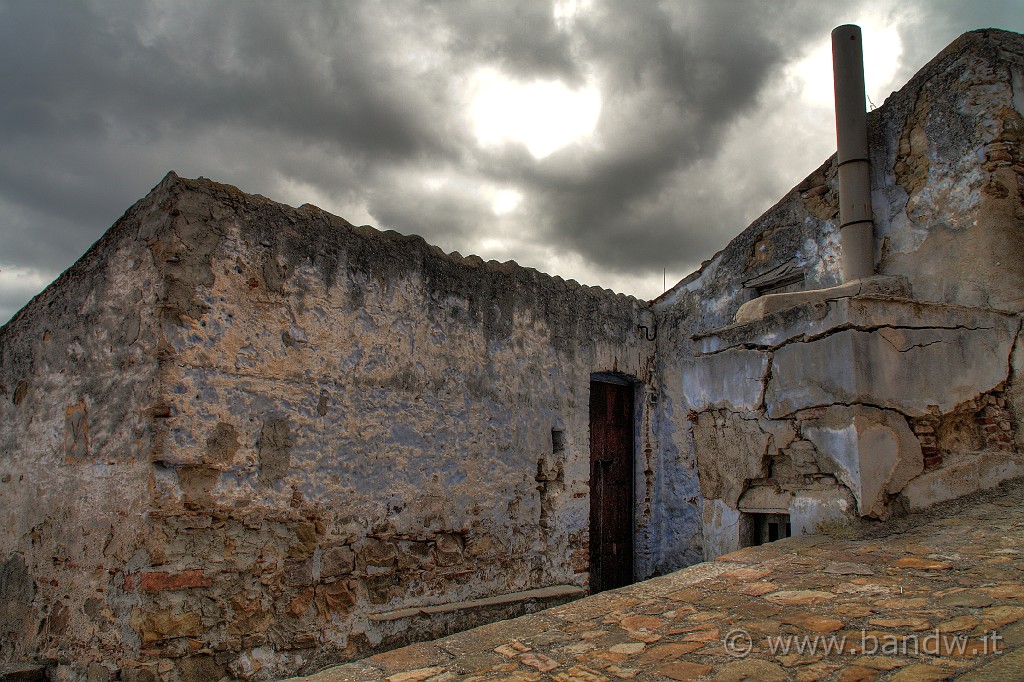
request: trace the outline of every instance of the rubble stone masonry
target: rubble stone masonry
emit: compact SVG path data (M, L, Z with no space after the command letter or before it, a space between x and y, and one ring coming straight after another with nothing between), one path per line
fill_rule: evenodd
M292 672L582 594L587 584L589 384L592 372L616 372L650 386L653 349L637 325L655 326L644 302L518 267L445 254L416 238L355 227L310 205L295 210L209 181L170 176L134 208L74 267L2 330L2 547L5 656L43 658L83 665L100 661L147 677L151 661L170 661L173 674L189 680L189 665L242 678ZM495 605L475 600L514 595Z

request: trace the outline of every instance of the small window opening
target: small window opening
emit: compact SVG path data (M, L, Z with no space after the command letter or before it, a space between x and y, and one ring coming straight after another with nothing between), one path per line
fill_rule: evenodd
M803 291L806 287L804 270L795 258L768 271L742 282L743 287L748 292L749 300L770 294L785 293Z
M774 282L772 284L755 288L757 297L771 294L797 292L805 290L804 277L801 272L800 274L792 277Z

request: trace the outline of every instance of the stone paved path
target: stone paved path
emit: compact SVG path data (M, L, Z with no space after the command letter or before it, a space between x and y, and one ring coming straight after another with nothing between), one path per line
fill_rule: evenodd
M432 642L413 645L320 672L302 682L378 681L399 682L485 681L710 680L721 682L792 680L932 682L945 679L1024 681L1024 486L1016 482L970 505L948 504L940 517L914 517L918 524L902 522L904 532L874 539L840 540L825 536L795 538L741 551L665 576L523 617L470 630Z

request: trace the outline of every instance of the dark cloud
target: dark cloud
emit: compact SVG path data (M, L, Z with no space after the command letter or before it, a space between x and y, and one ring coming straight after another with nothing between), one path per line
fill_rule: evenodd
M26 288L12 287L10 288L0 288L0 319L5 323L19 310L23 307L30 297L39 292Z
M0 75L19 94L3 105L4 122L21 123L18 134L49 133L55 128L68 135L131 138L138 142L171 135L191 136L200 130L222 125L239 126L257 135L269 130L288 134L298 141L318 141L343 153L368 154L391 159L444 151L449 131L439 128L448 108L439 74L421 74L401 63L402 50L420 46L407 40L395 46L391 33L417 35L428 44L430 27L417 23L400 3L387 3L388 14L374 4L343 3L330 5L230 2L174 5L181 10L163 17L148 3L122 3L104 15L77 7L67 14L41 3L16 3L5 12L0 38L9 57L0 68Z
M494 229L516 236L499 256L548 270L547 253L571 254L593 272L624 284L661 278L662 267L680 276L727 241L829 152L797 169L793 156L752 155L741 163L725 163L722 156L739 130L787 135L771 108L790 106L777 89L780 71L863 8L890 12L884 0L845 2L842 16L808 0L651 2L592 0L577 14L556 18L549 2L473 0L284 3L256 0L158 2L151 0L64 3L12 2L0 4L0 131L0 265L54 274L66 267L126 209L172 169L186 176L204 175L290 203L314 202L355 221L412 233L466 254ZM517 81L560 80L572 89L595 82L603 100L595 137L536 160L521 144L480 147L468 115L468 86L479 69L494 69ZM956 35L980 22L1021 30L1016 2L942 2L890 5L903 22L904 71L919 66ZM524 196L517 213L495 218L488 191L515 189ZM20 294L0 282L0 320Z
M444 26L445 45L449 53L464 61L494 64L513 76L564 80L571 84L578 84L582 75L580 62L574 57L570 33L559 30L551 5L545 2L495 2L491 0L437 0L428 4L433 18Z
M64 268L131 204L172 168L189 175L204 175L237 183L248 191L274 194L274 180L285 178L331 189L330 195L350 200L367 192L380 166L399 161L456 157L465 133L451 129L445 79L440 71L421 72L402 61L405 48L430 45L429 29L411 11L412 5L366 3L284 5L270 2L182 3L163 11L160 3L125 2L100 4L7 3L0 7L0 78L8 95L0 99L0 124L6 135L0 155L0 199L6 205L0 263L20 263L51 269ZM418 36L396 44L392 34Z
M470 236L481 230L481 226L496 223L496 218L486 197L470 191L458 182L449 182L433 189L406 178L405 183L382 183L369 194L368 211L382 226L404 226L403 232L424 236L430 242L452 250L466 250L461 244L466 244Z
M605 102L597 132L604 143L598 151L579 145L522 168L520 180L528 185L547 237L585 255L591 261L611 271L655 271L697 254L708 255L722 244L727 229L738 233L734 212L721 201L729 196L718 187L685 185L685 171L715 156L732 122L755 106L770 74L792 56L793 45L820 34L828 19L802 22L801 30L777 31L777 6L762 3L684 3L666 4L621 2L601 4L580 22L585 54L602 76Z

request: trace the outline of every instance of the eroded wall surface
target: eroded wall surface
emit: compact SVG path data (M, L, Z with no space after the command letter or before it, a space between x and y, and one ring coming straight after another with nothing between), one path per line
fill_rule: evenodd
M163 377L168 411L154 458L148 570L175 579L189 571L210 585L188 590L152 590L137 623L144 640L198 638L209 648L240 653L227 667L236 676L261 666L281 672L402 641L430 618L396 612L555 585L586 585L589 523L589 385L593 372L618 372L650 385L654 347L636 328L651 321L643 302L517 267L446 255L419 239L352 226L313 207L292 209L204 183L181 182L176 208L188 226L165 248L183 277L180 326L166 327L171 357ZM191 614L192 621L167 627L152 614Z
M888 279L870 291L843 291L832 299L764 317L762 325L732 325L742 304L772 292L831 288L841 284L838 239L838 182L834 156L696 272L654 303L666 335L658 354L665 394L690 416L690 426L662 436L666 448L690 455L700 468L705 556L711 557L736 548L746 531L744 513L790 512L796 533L845 514L885 518L895 506L920 506L964 493L969 486L987 485L1020 472L1018 419L1024 408L1017 376L1022 367L1016 345L1024 270L1024 170L1021 137L1024 121L1024 38L1001 31L979 31L962 36L868 117L877 272ZM827 323L841 301L865 295L879 299L865 314L830 329ZM880 453L870 464L849 453L872 447ZM885 302L901 298L910 308Z
M704 352L694 359L695 376L711 373L729 377L712 397L701 391L687 394L697 408L692 429L708 523L740 522L739 513L789 515L795 534L814 533L822 523L835 523L858 516L885 520L895 511L928 506L1024 473L1024 461L1012 446L1017 426L1004 398L1012 352L1019 339L1020 317L992 310L891 298L850 296L789 308L755 322L733 325L698 337ZM987 472L955 487L947 483L982 465ZM742 541L742 527L724 533L722 543Z
M0 660L116 661L141 643L128 618L142 602L141 596L122 589L124 572L136 570L148 561L139 546L146 527L153 409L159 402L159 311L157 303L157 272L147 248L147 234L167 224L168 216L160 205L167 193L158 191L132 208L79 262L0 330Z
M211 182L182 180L171 174L140 205L153 214L116 253L97 248L96 277L71 290L60 282L5 328L6 348L30 348L53 326L53 355L5 355L5 409L18 423L4 429L4 512L12 519L2 546L12 593L4 605L24 621L23 643L8 658L42 653L81 673L94 663L139 679L254 678L286 675L580 595L589 584L589 394L592 373L609 373L633 380L637 397L636 480L637 537L650 535L655 518L652 453L658 448L646 397L656 389L652 317L645 302L518 267L442 253L419 238L355 227L310 205L294 209ZM77 326L68 331L48 313L46 301L94 301L67 313ZM60 610L52 634L32 632L47 608ZM72 566L89 572L65 585L60 571ZM642 573L656 547L639 551L637 573ZM56 534L73 547L48 552ZM119 339L128 326L142 339Z

